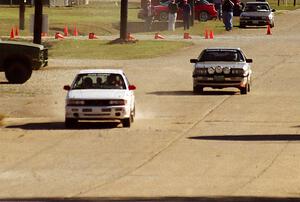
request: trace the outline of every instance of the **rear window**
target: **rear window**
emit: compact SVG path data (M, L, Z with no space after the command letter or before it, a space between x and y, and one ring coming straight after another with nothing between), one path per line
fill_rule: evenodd
M243 56L240 52L241 51L235 50L204 50L199 57L199 61L201 62L206 61L229 61L240 62L244 61L244 57Z

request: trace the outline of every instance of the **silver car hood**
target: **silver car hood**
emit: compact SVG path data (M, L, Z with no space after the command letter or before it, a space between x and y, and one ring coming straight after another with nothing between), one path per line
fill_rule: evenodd
M244 16L251 17L257 17L255 16L262 17L266 17L268 16L273 12L269 11L259 11L255 12L243 12L242 11L241 16L246 17Z

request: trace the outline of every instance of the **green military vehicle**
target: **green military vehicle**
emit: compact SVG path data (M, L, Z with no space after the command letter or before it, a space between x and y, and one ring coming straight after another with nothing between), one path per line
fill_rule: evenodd
M26 82L31 76L33 70L39 69L48 65L48 49L42 45L30 43L23 42L7 41L0 41L0 71L4 71L7 79L10 83L18 83L20 84Z

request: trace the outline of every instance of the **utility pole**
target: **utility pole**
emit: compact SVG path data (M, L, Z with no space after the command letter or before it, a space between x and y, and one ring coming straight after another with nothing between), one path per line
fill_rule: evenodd
M43 7L42 0L35 0L34 2L35 6L34 21L34 34L33 43L37 44L41 44L41 41L42 25Z
M19 11L19 28L20 30L24 30L25 28L25 4L24 0L20 0Z
M127 24L128 8L128 0L121 0L121 5L120 22L120 39L124 40L124 42L127 38Z
M191 26L195 25L194 24L195 16L195 8L194 10L195 4L195 0L190 0L191 14L191 19L190 23L191 21Z

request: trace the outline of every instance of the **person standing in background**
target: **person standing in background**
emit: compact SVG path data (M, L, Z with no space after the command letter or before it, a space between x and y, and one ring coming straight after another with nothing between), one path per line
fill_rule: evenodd
M151 31L152 27L152 25L154 18L153 11L154 13L153 7L151 3L151 0L148 0L147 3L147 4L145 8L144 15L145 13L145 30L147 31Z
M226 31L231 31L233 26L232 22L233 14L234 3L230 0L224 0L222 7L223 22L225 26Z
M222 18L222 0L214 0L214 4L216 11L217 9L218 15L218 19L221 20Z
M175 1L176 0L172 0L169 4L168 7L169 11L168 18L168 30L171 31L175 31L175 25L177 16L178 6Z
M183 12L183 16L184 30L188 30L190 26L191 9L191 7L188 3L187 0L184 0L184 3L182 7Z

